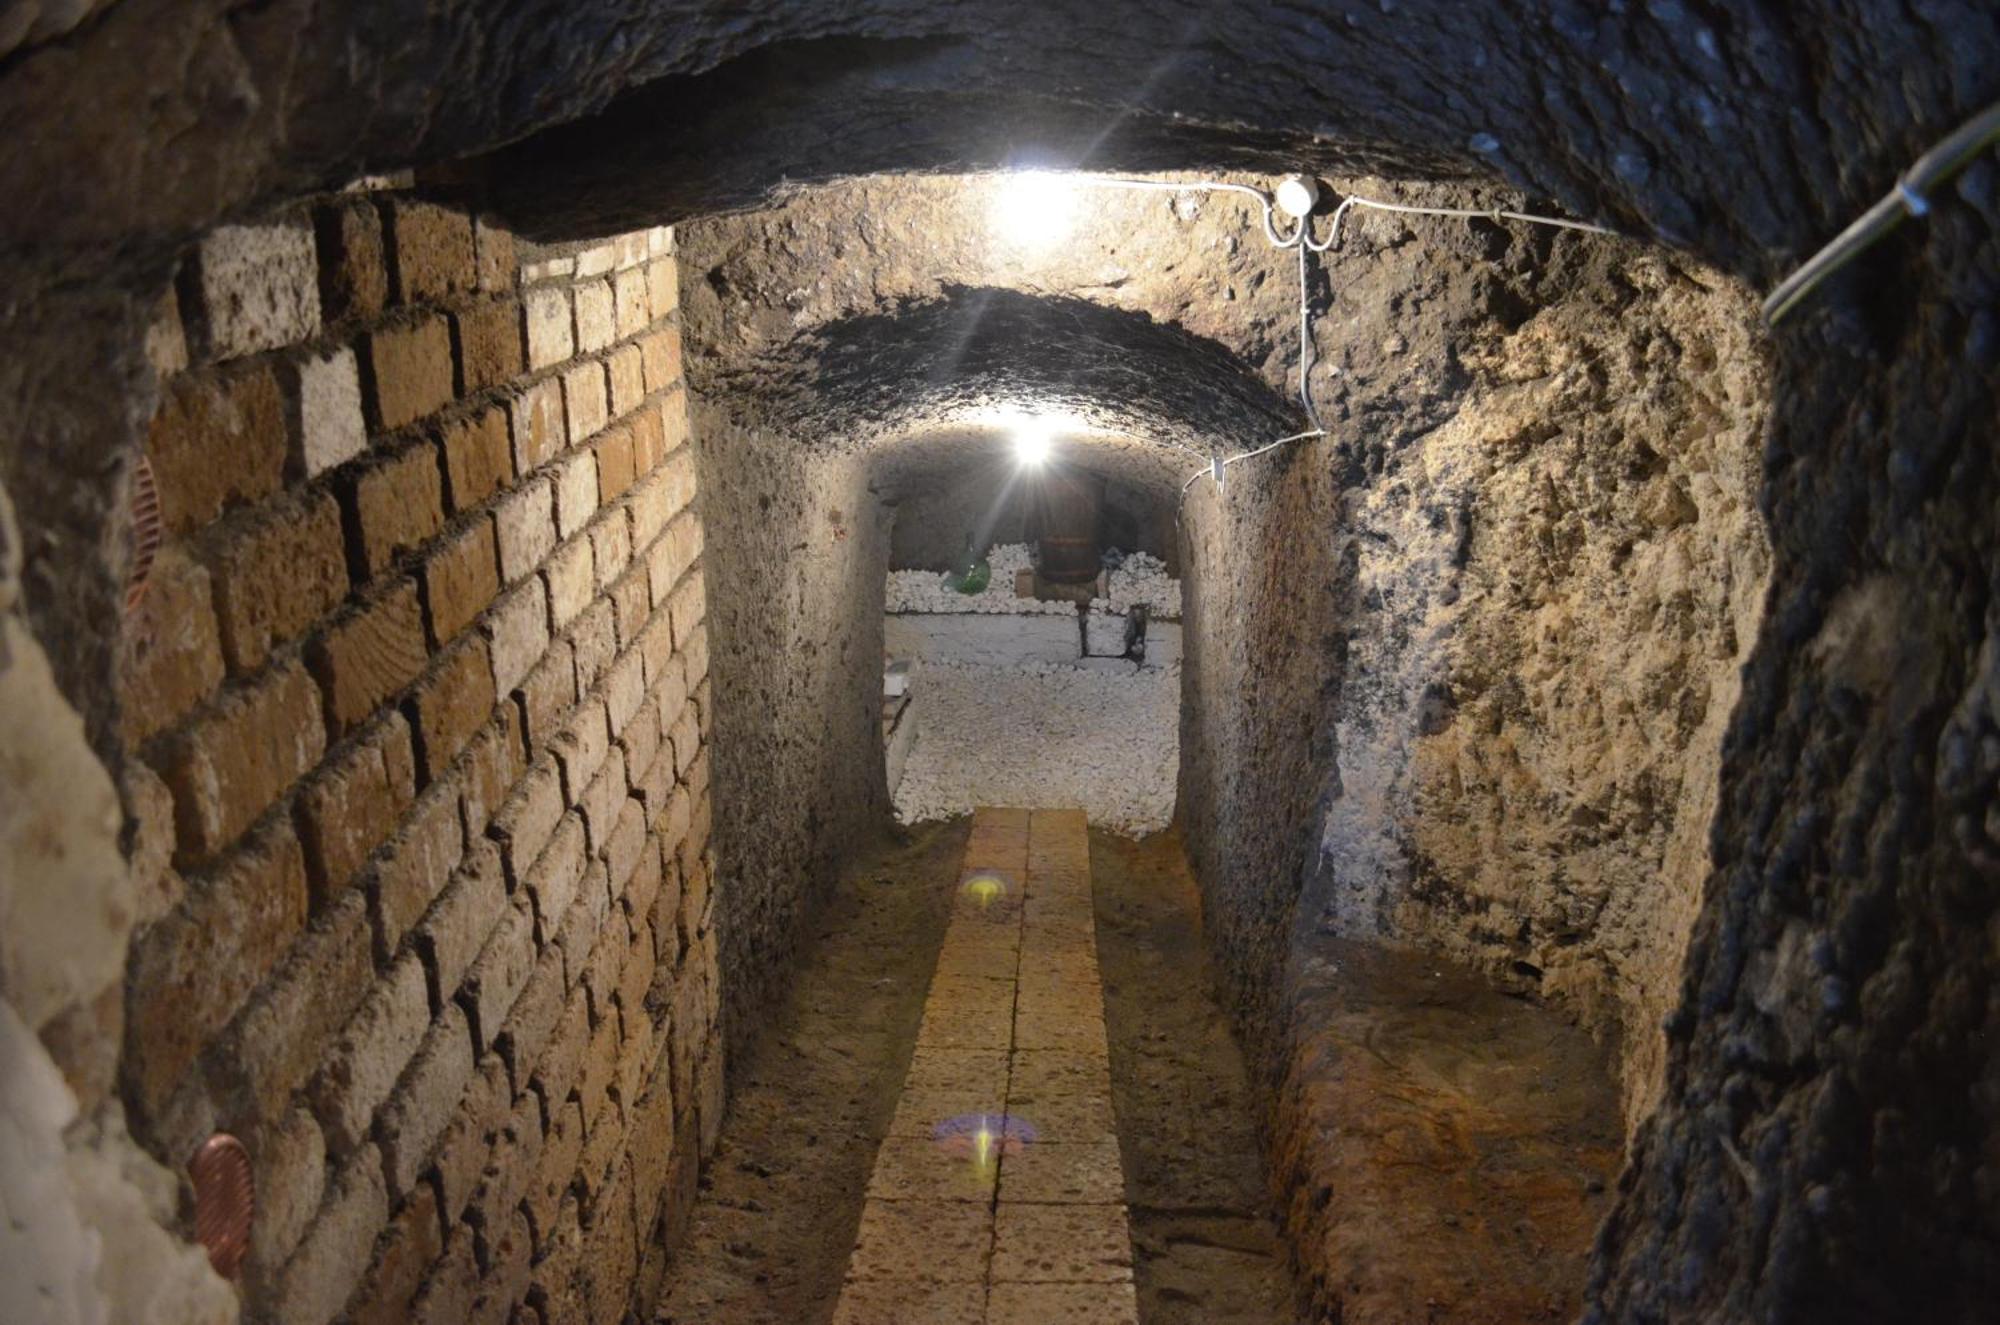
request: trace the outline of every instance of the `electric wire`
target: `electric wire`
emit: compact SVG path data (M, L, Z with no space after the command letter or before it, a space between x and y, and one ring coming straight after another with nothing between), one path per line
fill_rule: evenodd
M1767 324L1774 326L1815 291L1825 280L1898 227L1906 219L1929 214L1931 192L2000 139L2000 102L1996 102L1958 127L1915 161L1889 192L1772 290L1761 308Z

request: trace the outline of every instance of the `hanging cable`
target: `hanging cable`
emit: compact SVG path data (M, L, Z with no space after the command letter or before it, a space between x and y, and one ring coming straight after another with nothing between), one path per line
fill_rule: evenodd
M1930 193L2000 139L2000 103L1995 103L1970 119L1917 159L1885 196L1777 286L1765 300L1762 309L1767 324L1774 326L1825 281L1900 225L1905 218L1926 216L1930 209Z

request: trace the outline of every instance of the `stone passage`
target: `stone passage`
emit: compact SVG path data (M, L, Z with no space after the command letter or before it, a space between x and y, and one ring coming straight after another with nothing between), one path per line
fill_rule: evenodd
M939 957L902 1098L877 1157L834 1325L1041 1325L1069 1321L1108 1325L1137 1321L1132 1252L1110 1089L1109 1060L1095 942L1085 818L1080 811L978 810L950 923Z

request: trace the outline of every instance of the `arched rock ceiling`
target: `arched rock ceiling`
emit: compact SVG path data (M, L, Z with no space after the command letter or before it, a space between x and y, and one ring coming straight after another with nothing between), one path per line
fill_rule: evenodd
M772 351L741 359L707 359L690 367L695 390L742 422L753 423L828 455L885 446L870 472L878 486L895 488L918 477L955 451L975 462L1006 432L1010 416L1044 418L1083 464L1168 495L1208 455L1257 445L1302 427L1297 407L1279 396L1224 347L1139 313L1072 298L1040 297L1014 290L957 288L941 297L812 328Z
M1820 240L1931 140L1995 91L1984 56L2000 39L2000 18L1984 0L1935 0L1917 12L1885 0L1804 0L1783 4L1588 4L1578 0L1220 4L1210 0L830 0L783 4L504 0L479 5L121 0L66 37L11 56L0 89L0 247L79 264L109 248L145 262L219 218L372 171L445 162L517 143L456 180L543 236L669 220L748 202L776 184L887 169L968 169L1039 149L1101 169L1314 167L1407 176L1501 178L1585 214L1690 243L1727 267L1768 276L1781 254Z

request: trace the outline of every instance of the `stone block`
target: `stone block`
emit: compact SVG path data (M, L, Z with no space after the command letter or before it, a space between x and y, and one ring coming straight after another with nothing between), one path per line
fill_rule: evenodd
M382 592L336 620L309 644L305 656L324 694L327 719L337 736L374 714L390 697L400 692L420 674L428 661L424 623L415 582L407 579L391 582Z
M212 871L190 879L182 904L136 939L130 960L128 989L144 992L127 1000L127 1071L136 1101L149 1116L173 1094L201 1051L222 1031L304 930L309 900L302 851L288 823L276 820Z
M293 1107L280 1119L254 1133L248 1141L258 1200L246 1267L251 1278L260 1281L272 1280L296 1249L318 1211L325 1192L325 1144L318 1126L307 1109Z
M391 712L355 744L329 761L298 795L295 811L309 871L319 898L326 899L347 886L368 855L392 836L403 814L415 798L414 757L408 726L402 716Z
M358 532L360 560L370 576L379 573L402 555L413 552L442 530L444 514L443 491L436 449L429 441L418 441L360 472L348 486L346 496L353 525Z
M580 282L573 291L578 352L584 354L594 353L607 347L617 338L617 320L612 287L608 281L600 279Z
M537 370L553 367L571 358L575 349L569 292L566 288L556 286L528 290L524 300L526 339L530 367Z
M632 430L622 426L605 430L594 448L597 459L598 501L607 506L623 495L630 487L635 478Z
M632 417L635 478L648 478L667 455L666 438L661 409L656 407L638 410ZM612 371L615 398L616 391L617 361L614 357ZM662 510L662 524L669 513Z
M389 1219L389 1208L380 1157L371 1146L351 1157L338 1174L315 1222L283 1273L280 1298L284 1303L286 1325L328 1325L340 1314L366 1273L377 1236Z
M208 541L206 557L215 591L215 609L225 655L233 671L247 673L260 669L274 647L290 642L343 601L349 586L339 508L330 496L320 491L263 505L217 529Z
M556 518L559 537L567 540L583 530L598 510L599 488L597 461L594 451L585 448L568 455L556 469L554 481Z
M436 1195L427 1184L416 1187L398 1207L379 1246L363 1287L348 1313L350 1325L407 1325L412 1304L444 1247Z
M484 628L490 646L496 691L504 696L514 692L546 653L550 638L546 587L538 577L529 577L496 602Z
M524 1207L537 1233L537 1242L545 1247L554 1234L556 1220L575 1174L584 1139L584 1127L579 1105L565 1098L550 1109L550 1120L537 1166L524 1197Z
M496 1142L513 1118L511 1108L514 1096L503 1061L491 1053L479 1058L472 1080L455 1103L454 1111L436 1147L436 1166L444 1219L456 1224L465 1212L492 1158ZM539 1105L529 1096L536 1136L539 1141Z
M351 348L344 347L303 357L290 364L291 433L294 471L309 479L363 454L367 442L357 361Z
M335 202L316 213L315 224L321 263L319 283L324 316L331 321L377 317L387 303L389 282L380 215L369 200L354 197Z
M660 326L640 341L643 364L645 386L648 392L660 392L682 379L682 349L680 328L676 325L668 324Z
M391 966L337 1039L329 1057L309 1086L309 1095L332 1152L344 1155L362 1144L375 1115L414 1056L430 1024L430 1005L424 966L414 953L407 953Z
M633 336L643 331L652 319L650 292L644 270L637 267L618 272L614 288L616 303L617 333L620 338Z
M473 843L460 869L416 930L417 949L424 959L431 978L433 1002L442 1004L456 996L471 966L506 909L506 884L497 848L489 841Z
M630 648L637 644L643 631L655 617L651 605L648 577L643 566L634 566L610 586L610 597L621 647ZM648 674L656 670L649 663Z
M510 1204L505 1207L506 1213L481 1226L485 1257L489 1267L474 1303L468 1325L508 1325L532 1282L534 1244L531 1226L525 1215Z
M576 897L584 873L587 857L587 841L580 812L570 811L563 816L540 855L528 870L525 881L528 893L533 898L539 918L540 941L544 944L552 942Z
M483 513L433 545L422 566L421 579L431 646L440 648L454 640L492 603L499 590L499 564L494 520Z
M652 316L656 319L665 318L678 309L678 276L676 264L671 258L658 258L646 266Z
M234 840L318 761L326 746L318 692L302 665L291 661L274 668L256 681L228 693L167 743L160 772L175 796L178 864L187 866L210 858Z
M500 575L504 583L515 584L540 566L556 546L554 485L546 479L538 479L509 494L495 507L494 518L497 526Z
M515 236L488 218L476 218L474 236L479 288L488 291L512 290L516 285L519 273L518 249Z
M497 706L494 719L469 746L461 776L464 818L468 840L484 835L495 813L527 771L527 760L521 715L515 705L504 703Z
M623 732L646 697L642 655L633 649L621 656L608 671L605 683L605 699L611 728L614 734Z
M577 446L603 428L608 420L608 399L606 373L603 365L595 361L586 361L566 370L562 375L567 433L570 446Z
M496 702L488 643L479 635L468 635L438 655L429 674L412 690L420 765L427 780L438 777L488 720Z
M526 1091L531 1070L537 1065L565 1011L568 996L563 955L558 948L547 947L540 953L526 983L500 1026L495 1046L509 1070L515 1091Z
M448 1005L426 1033L415 1057L382 1110L379 1133L391 1199L400 1199L412 1192L473 1073L474 1057L466 1014L456 1004Z
M567 803L574 805L582 799L583 790L601 769L610 747L610 733L607 726L605 705L600 699L592 698L581 703L551 745L562 775L564 796Z
M469 1226L459 1224L452 1226L444 1255L434 1267L414 1306L409 1325L468 1325L479 1281L479 1270L476 1258L475 1234Z
M496 815L489 830L502 847L507 877L518 880L546 846L564 812L561 783L554 760L546 755L537 761Z
M619 348L608 357L606 365L608 378L610 415L614 419L621 419L638 409L645 399L644 375L641 350L635 345L627 345Z
M626 568L631 556L630 523L623 508L613 507L604 512L589 528L593 549L595 585L601 591Z
M548 586L553 624L557 630L565 629L592 600L595 586L593 549L587 537L570 540L544 562L544 572Z
M297 344L316 338L321 324L318 264L313 229L302 221L263 225L226 225L215 228L201 243L186 272L184 298L193 311L192 326L204 360L223 360Z
M522 311L518 302L508 299L484 301L451 315L458 355L459 377L466 395L510 383L525 370Z
M426 312L375 330L367 336L368 394L374 427L390 432L432 415L454 399L454 368L449 327L443 315Z
M525 734L530 751L538 754L545 751L578 697L572 647L567 641L554 640L541 662L530 673L518 690L526 729Z
M551 1114L570 1096L580 1073L591 1039L587 990L580 983L573 985L567 997L563 1013L532 1074L531 1080ZM572 1155L569 1170L561 1176L565 1187L574 1172L574 1159ZM545 1147L544 1163L549 1156ZM579 1110L578 1123L583 1121Z
M569 444L560 380L552 377L527 388L509 402L517 473L530 474L562 452Z
M213 522L227 508L268 496L280 490L291 445L285 396L270 365L260 363L227 374L203 374L179 378L166 394L149 427L146 450L154 471L162 520L169 533L187 533Z
M491 1049L502 1025L534 969L537 956L532 906L524 894L505 911L470 970L464 992L476 1045Z
M606 598L593 601L577 617L571 628L571 641L574 648L579 689L587 692L594 688L616 654L618 645L614 604Z
M163 548L154 562L144 597L126 617L120 655L122 725L128 742L136 745L178 721L220 686L225 671L208 570L176 544Z
M684 649L696 629L705 618L705 578L697 573L687 576L674 592L670 601L675 645L677 649Z
M479 505L513 481L513 458L506 410L496 404L443 428L442 443L448 498L453 512L464 512Z
M404 303L440 303L474 288L478 281L471 219L462 212L418 200L398 198L385 207L392 244L397 298Z
M286 955L282 964L237 1020L215 1061L218 1081L261 1119L281 1117L288 1100L328 1055L334 1040L374 983L373 941L365 898L352 892L331 902Z
M406 823L376 866L369 896L380 948L384 954L395 952L408 932L431 906L463 859L465 845L460 807L461 792L455 778L433 784L420 796Z

